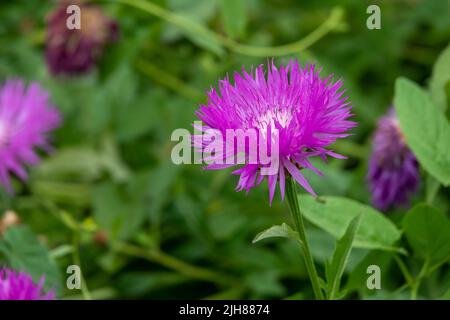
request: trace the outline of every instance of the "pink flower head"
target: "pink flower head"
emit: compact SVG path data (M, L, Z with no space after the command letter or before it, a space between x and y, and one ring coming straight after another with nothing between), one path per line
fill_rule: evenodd
M26 165L36 165L39 161L39 156L35 153L34 148L40 148L50 152L51 149L47 137L47 133L57 127L60 122L60 116L57 110L48 102L48 94L38 84L33 83L27 89L22 81L17 80L15 81L8 81L0 89L0 184L4 186L9 192L12 192L9 173L13 173L23 180L27 180L27 174L23 167Z
M272 202L277 182L279 182L282 200L284 198L285 178L289 175L314 196L314 192L302 173L301 169L310 169L317 173L321 174L310 162L310 158L318 156L325 160L327 155L337 158L345 158L326 148L337 139L347 137L349 129L355 126L355 122L347 120L351 115L351 106L341 88L343 84L341 80L333 82L332 75L322 80L319 76L320 71L313 65L308 65L302 68L297 61L291 60L286 66L282 65L278 68L272 63L268 63L266 75L263 64L248 73L243 69L241 74L234 72L234 85L228 77L220 81L218 90L213 88L207 93L208 101L206 105L201 105L196 114L204 124L200 129L204 133L213 129L225 135L228 129L245 130L252 129L258 133L256 148L267 148L274 143L278 143L277 158L278 166L276 172L264 175L261 170L267 167L267 163L262 163L262 157L258 156L256 162L246 163L232 174L240 175L236 191L244 190L248 191L258 185L267 177L270 201ZM205 152L208 146L205 141L201 141L201 135L196 135L193 142L198 151ZM252 148L245 147L232 149L234 156L240 151L248 155ZM231 164L224 165L211 163L205 169L218 169L235 165ZM213 155L210 159L226 158L230 156L230 152Z
M53 291L47 293L42 289L45 282L45 276L41 277L38 283L34 283L32 278L29 274L22 272L17 272L13 270L12 269L0 269L0 300L51 300L55 299L55 295Z

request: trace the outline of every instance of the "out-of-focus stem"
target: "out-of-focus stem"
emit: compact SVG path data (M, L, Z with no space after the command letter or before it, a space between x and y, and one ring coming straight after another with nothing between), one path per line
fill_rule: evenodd
M93 298L92 297L89 290L82 270L81 269L81 262L79 250L79 234L75 232L74 231L73 240L73 258L74 264L80 267L81 273L81 291L83 296L85 300L90 300Z
M252 46L239 43L234 40L223 35L212 31L197 23L183 16L172 12L152 2L140 0L105 0L110 2L122 3L139 9L149 13L174 25L191 34L196 34L212 40L234 52L244 55L258 57L268 57L281 56L298 53L308 48L322 38L331 31L341 29L344 24L344 10L340 7L333 8L329 17L322 24L309 34L303 38L295 42L284 45L276 46Z
M204 98L201 92L195 88L185 83L176 77L155 65L143 59L139 59L135 64L137 69L141 72L149 77L155 81L180 94L180 95L198 102Z
M229 285L240 286L240 282L235 279L226 275L201 267L191 265L165 253L157 249L152 249L146 250L137 246L125 243L113 243L112 249L118 252L132 256L142 258L159 264L192 278L211 282L229 286Z
M403 261L398 255L394 255L394 258L396 262L406 281L409 286L413 286L412 285L414 281L413 278L410 273L408 269Z
M417 298L419 288L422 280L426 275L428 272L429 263L429 259L426 259L419 274L413 281L411 288L411 298L412 300L416 300Z

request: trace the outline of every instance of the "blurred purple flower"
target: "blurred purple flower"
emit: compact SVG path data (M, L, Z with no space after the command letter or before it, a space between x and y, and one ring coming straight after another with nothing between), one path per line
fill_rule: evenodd
M69 74L69 75L86 73L93 67L103 52L106 44L117 40L119 32L117 23L105 15L100 7L94 5L82 3L78 0L73 1L62 1L58 6L49 16L47 20L46 51L46 58L50 71L54 74ZM79 6L81 11L80 18L80 29L69 29L67 26L67 20L70 15L66 12L67 8L70 4L75 4Z
M60 122L60 116L57 110L48 102L48 94L38 84L33 83L27 89L22 81L18 80L8 81L0 89L0 185L6 186L7 191L12 192L9 174L13 173L23 180L27 180L27 174L23 167L25 165L36 165L39 161L38 155L34 152L33 148L40 148L48 151L52 150L46 137L47 133L58 126Z
M418 187L420 177L419 172L418 163L414 155L407 146L394 110L392 107L386 115L379 120L377 128L374 135L372 153L369 165L368 180L372 196L372 201L374 206L381 210L386 210L397 205L407 206L410 196L416 192Z
M0 300L52 300L56 298L53 290L47 293L43 291L43 285L45 281L45 276L41 277L38 283L34 283L32 277L28 274L23 272L19 272L9 269L2 268L0 271Z
M262 182L267 175L270 202L272 202L277 182L279 182L282 200L285 192L285 178L289 175L311 194L315 194L301 172L304 167L322 175L310 162L309 158L318 156L325 160L327 155L338 158L346 158L325 148L339 138L348 137L347 131L357 124L347 120L351 115L351 106L342 89L342 80L332 82L332 75L323 80L319 76L321 69L317 70L314 65L308 65L302 68L296 60L291 60L286 66L282 65L278 68L272 63L268 64L266 77L263 64L248 73L243 69L241 74L234 72L234 86L227 77L219 82L219 91L213 88L207 93L208 101L206 105L201 105L196 114L205 125L200 129L204 132L213 128L226 135L226 129L253 129L265 139L258 139L258 148L269 145L276 138L279 144L278 169L275 174L261 175L261 169L268 166L262 163L252 164L246 163L232 174L241 175L236 190L244 190L248 191ZM198 151L205 151L205 145L200 145L198 137L194 136L194 144ZM231 165L218 165L210 164L205 169L220 169ZM246 149L244 153L248 154L250 150Z

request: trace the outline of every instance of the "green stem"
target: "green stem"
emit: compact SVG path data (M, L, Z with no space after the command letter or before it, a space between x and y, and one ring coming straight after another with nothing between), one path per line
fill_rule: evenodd
M291 214L294 221L295 227L299 235L301 241L302 249L307 269L316 299L321 300L325 299L321 290L318 276L308 243L304 224L298 201L297 195L295 187L295 181L291 178L287 178L286 185L286 195Z
M4 213L3 212L11 208L11 202L12 197L11 196L7 191L2 188L0 188L0 215Z
M412 276L407 267L403 261L398 255L394 255L394 258L397 264L405 279L407 283L407 285L412 287L414 280Z
M212 31L197 23L183 16L172 12L151 2L140 0L106 0L131 6L149 13L178 27L190 34L198 35L215 42L237 53L244 55L258 57L268 57L281 56L298 53L308 48L322 38L331 31L340 29L343 25L344 15L344 10L340 7L333 8L329 17L317 28L305 37L295 42L284 45L276 46L252 46L239 43L234 40L223 35Z
M192 278L211 282L225 286L233 286L237 288L244 289L241 282L239 280L224 274L220 273L204 268L192 265L167 254L157 249L153 249L147 250L140 247L122 242L117 242L112 244L112 249L118 252L131 256L142 258L152 262L154 262ZM68 223L67 218L64 218L58 210L54 206L49 203L45 203L51 212L68 228L73 231L73 245L72 252L74 263L80 267L79 240L79 232L85 232L76 221ZM91 295L89 291L83 276L82 274L82 292L84 299L91 299Z
M202 92L191 86L185 83L176 77L167 72L161 68L143 59L139 59L136 63L137 69L149 77L170 89L189 99L191 99L195 101L199 101L203 99Z
M50 255L53 259L57 259L71 253L73 254L74 249L72 245L68 245L64 244L55 248L50 251Z
M419 288L422 280L426 275L428 271L429 261L429 259L426 259L418 276L414 280L411 287L411 298L412 300L416 300L417 298Z
M73 258L74 264L80 267L81 270L81 262L79 250L79 237L78 233L74 232L73 239ZM90 300L93 298L92 297L89 290L82 270L81 271L81 291L84 299L86 300Z
M405 290L405 289L409 287L408 283L406 283L404 284L395 290L393 293L394 296L399 294Z
M226 275L204 268L191 265L165 253L157 249L148 250L129 244L121 242L123 243L115 243L112 247L113 250L132 256L139 257L154 262L192 278L228 286L230 285L238 287L242 285L235 279Z
M113 299L117 298L118 293L117 292L114 288L109 287L106 287L102 288L91 291L91 295L94 300L106 300ZM62 299L66 300L80 300L84 298L83 295L70 295L72 296L67 296Z

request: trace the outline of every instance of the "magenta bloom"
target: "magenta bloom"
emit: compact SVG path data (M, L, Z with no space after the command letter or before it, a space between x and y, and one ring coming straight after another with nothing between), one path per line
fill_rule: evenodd
M32 278L29 274L22 272L17 272L13 270L2 268L4 269L0 269L0 300L51 300L55 299L55 295L53 291L47 293L43 291L43 285L45 282L45 276L41 277L38 283L34 283Z
M118 25L116 22L105 15L100 7L89 4L82 3L78 0L67 1L63 0L60 4L49 16L47 22L46 51L46 58L50 71L54 74L81 74L87 72L95 66L96 62L102 54L106 45L110 42L115 41L118 37ZM67 21L71 15L67 13L67 7L74 4L80 7L80 29L74 28L70 30L67 26Z
M262 174L262 169L267 167L259 156L256 163L246 163L232 174L241 175L236 190L249 190L258 185L267 177L270 201L272 201L277 183L280 184L281 197L284 198L285 181L286 175L290 176L309 192L315 194L301 172L302 169L310 169L319 174L322 174L310 164L309 158L318 156L325 160L327 155L338 158L344 157L326 148L337 139L348 136L347 131L357 124L347 119L351 116L351 106L343 92L341 80L333 82L331 76L321 80L318 71L313 64L302 68L297 61L291 61L285 66L281 65L278 69L273 63L268 65L266 75L262 64L248 74L244 69L241 74L234 72L234 86L228 78L219 81L219 91L213 88L207 93L208 101L206 105L201 105L196 114L203 123L202 132L214 129L226 135L227 129L253 130L258 132L257 149L278 142L278 170L271 174ZM207 148L205 142L200 143L200 136L194 136L194 145L203 153ZM232 165L219 165L212 163L205 169L218 169ZM253 148L241 148L247 156ZM218 154L219 157L229 157L231 154ZM239 151L235 147L234 154Z
M27 180L27 174L23 167L25 165L36 165L39 161L38 155L34 152L33 148L40 148L50 152L50 148L47 137L47 133L58 126L60 122L60 117L58 111L48 102L48 94L38 84L33 83L27 89L22 81L7 81L0 90L0 184L4 186L10 192L12 192L9 175L11 172L23 180Z
M378 125L374 135L372 153L369 165L368 180L372 196L372 201L374 206L381 210L386 210L393 206L400 205L407 206L410 196L416 192L418 187L420 177L418 163L414 155L407 146L399 125L394 109L390 109L387 115L383 117L378 121Z

